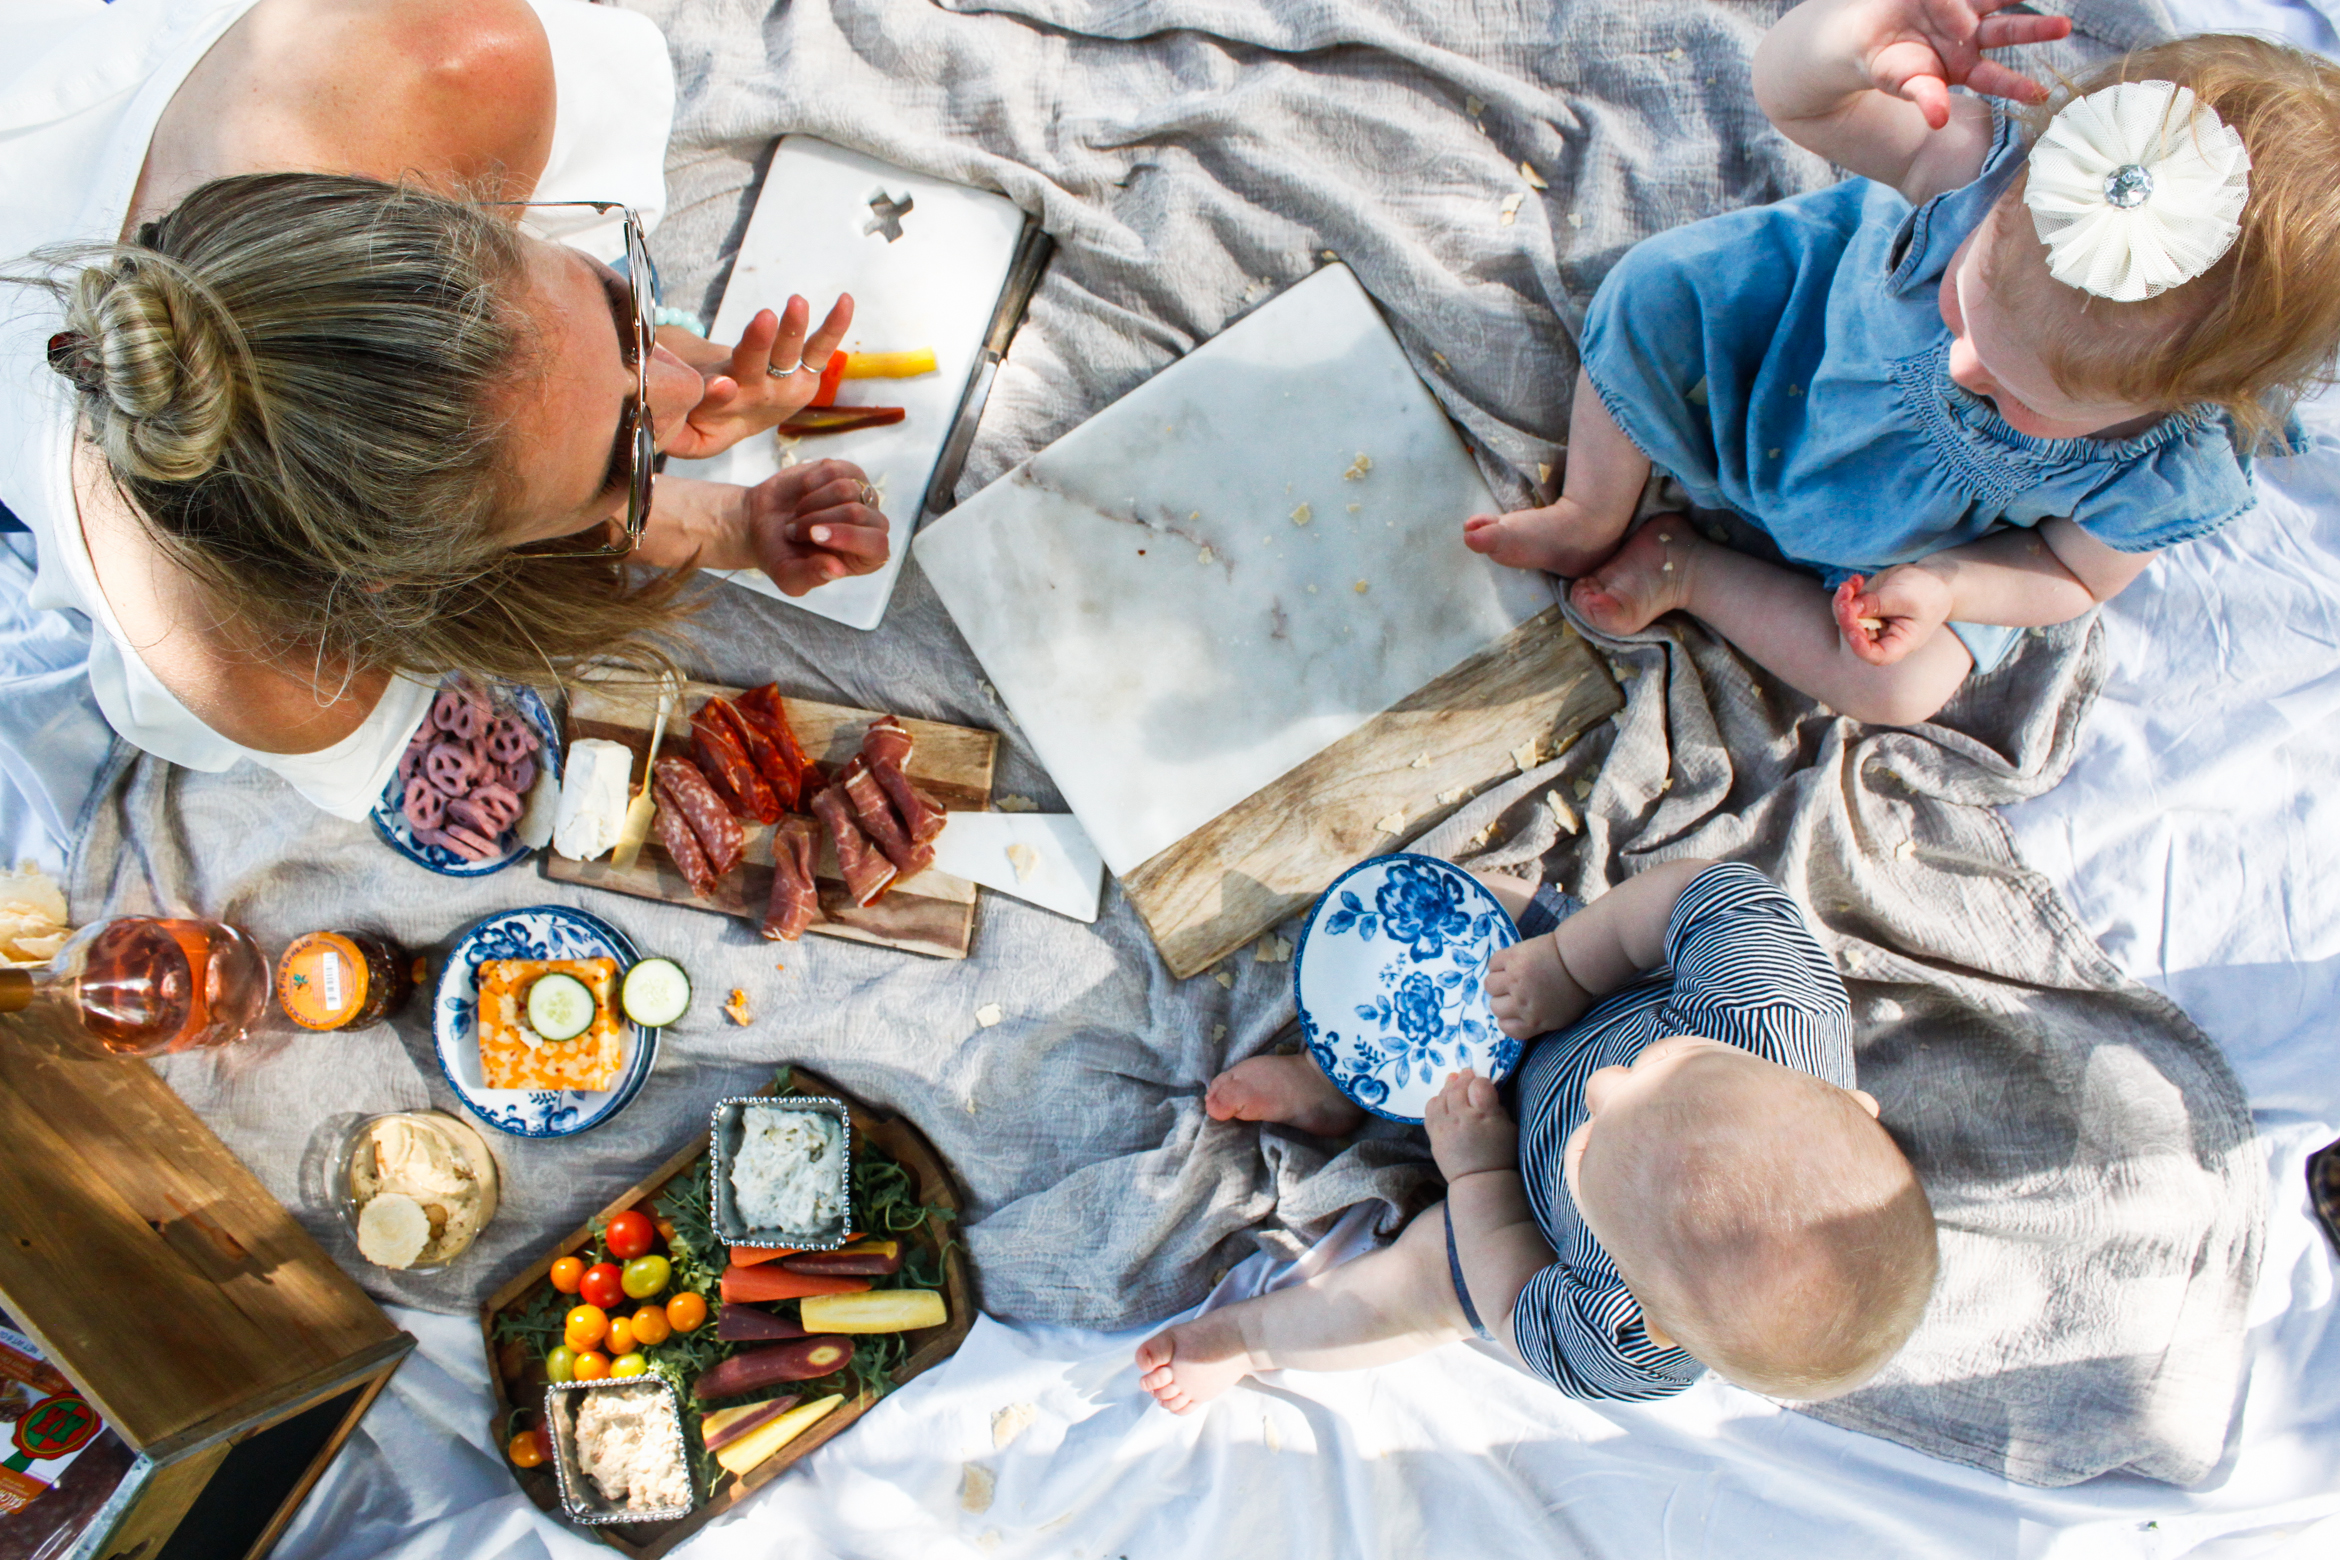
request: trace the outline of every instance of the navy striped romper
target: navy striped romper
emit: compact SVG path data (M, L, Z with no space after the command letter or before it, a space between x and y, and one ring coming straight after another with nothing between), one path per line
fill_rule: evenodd
M1678 1392L1702 1375L1704 1367L1681 1348L1656 1346L1644 1333L1639 1309L1610 1258L1584 1224L1563 1179L1563 1150L1586 1116L1583 1094L1586 1077L1603 1066L1629 1064L1648 1043L1682 1033L1732 1044L1847 1088L1855 1086L1849 1005L1841 982L1791 897L1752 867L1727 862L1703 872L1681 893L1666 933L1666 964L1602 1001L1575 1024L1534 1041L1510 1084L1520 1128L1519 1160L1527 1199L1557 1260L1531 1277L1519 1295L1511 1327L1518 1350L1534 1372L1570 1396L1645 1401ZM1521 927L1528 935L1558 922L1548 894L1540 894ZM1465 1312L1484 1336L1454 1257L1449 1225L1450 1266Z

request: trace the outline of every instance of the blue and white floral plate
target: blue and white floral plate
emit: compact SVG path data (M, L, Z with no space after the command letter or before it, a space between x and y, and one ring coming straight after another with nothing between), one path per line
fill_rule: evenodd
M594 915L562 905L541 905L497 913L473 925L455 943L442 966L433 1001L432 1020L438 1063L466 1110L493 1127L519 1137L554 1138L577 1134L609 1120L633 1100L650 1073L656 1055L657 1033L626 1021L621 1028L627 1054L615 1085L606 1091L489 1089L482 1081L476 1026L476 968L487 959L567 959L608 957L618 961L621 974L640 957L629 937Z
M497 872L532 854L509 829L505 832L512 842L504 852L479 862L470 861L446 847L419 842L403 811L403 788L394 772L369 815L379 835L395 850L433 872L456 877L478 877ZM539 737L537 784L559 786L563 772L563 756L559 735L550 711L536 691L521 684L498 689Z
M1311 1056L1347 1097L1377 1117L1416 1124L1450 1075L1467 1068L1499 1082L1517 1063L1520 1044L1500 1031L1489 1008L1482 977L1493 953L1520 940L1516 925L1495 898L1469 874L1438 858L1402 852L1373 858L1345 872L1316 901L1297 947L1293 978L1301 1028Z

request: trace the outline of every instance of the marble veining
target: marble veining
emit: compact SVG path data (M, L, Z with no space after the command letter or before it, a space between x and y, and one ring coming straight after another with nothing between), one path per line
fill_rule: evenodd
M1461 519L1493 503L1475 463L1351 273L1335 264L1290 289L958 507L917 539L920 563L1109 866L1122 875L1550 605L1544 579L1499 568L1462 548Z

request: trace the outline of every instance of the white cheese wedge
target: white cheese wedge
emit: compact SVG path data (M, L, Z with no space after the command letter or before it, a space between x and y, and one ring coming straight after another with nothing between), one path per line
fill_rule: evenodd
M553 849L562 856L579 861L593 860L609 851L618 841L628 805L633 754L625 745L603 739L584 738L570 745L552 837Z

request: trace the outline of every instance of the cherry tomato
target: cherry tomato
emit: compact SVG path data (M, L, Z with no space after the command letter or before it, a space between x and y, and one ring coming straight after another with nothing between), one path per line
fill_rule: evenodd
M663 1343L671 1336L672 1328L664 1309L655 1304L645 1304L638 1309L630 1319L632 1333L637 1344L648 1347Z
M548 1277L553 1289L564 1294L574 1294L578 1292L585 1265L578 1257L564 1256L554 1261L551 1265Z
M668 1300L664 1308L666 1320L674 1332L687 1334L694 1331L707 1321L708 1307L704 1297L695 1292L686 1290L677 1293Z
M552 1347L547 1354L545 1361L546 1374L549 1381L557 1383L571 1380L573 1376L573 1366L576 1350L566 1343Z
M593 1381L607 1378L611 1372L611 1363L608 1357L596 1351L586 1350L577 1354L573 1363L574 1379L578 1381Z
M535 1431L525 1431L512 1438L507 1447L507 1454L512 1463L519 1468L528 1469L540 1467L547 1459Z
M655 1255L645 1255L627 1262L621 1274L621 1286L626 1296L636 1299L647 1299L665 1291L671 1275L671 1267L667 1258Z
M620 1269L615 1263L596 1263L584 1271L580 1284L580 1295L587 1303L606 1309L616 1306L626 1298Z
M610 1368L610 1375L614 1378L624 1378L637 1377L645 1374L648 1368L646 1359L639 1353L625 1355L613 1361Z
M608 1319L605 1311L591 1303L575 1307L567 1313L564 1324L564 1341L570 1349L580 1355L595 1348L608 1334ZM572 1359L572 1370L578 1363ZM575 1379L586 1379L580 1373Z
M623 1317L613 1317L607 1324L606 1346L610 1355L619 1356L630 1354L638 1346L630 1321Z
M640 1211L628 1210L615 1216L609 1221L605 1233L605 1242L612 1256L622 1260L638 1258L649 1251L655 1234L655 1227L650 1219Z

